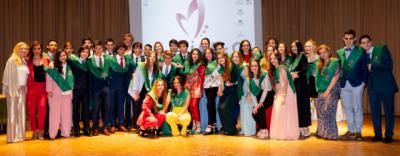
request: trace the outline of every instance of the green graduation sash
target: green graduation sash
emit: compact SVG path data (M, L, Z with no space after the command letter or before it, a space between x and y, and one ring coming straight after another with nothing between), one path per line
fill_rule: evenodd
M45 70L48 74L55 82L60 89L64 92L70 90L72 90L74 86L74 77L70 69L69 65L67 65L66 68L66 75L65 79L63 78L57 69L58 68L48 69L50 68L45 68Z
M110 66L113 71L120 73L124 73L128 71L129 67L129 62L130 62L127 55L124 56L125 60L125 67L121 67L121 65L119 64L116 56L112 56L111 60L110 58L111 61Z
M380 64L381 57L382 53L383 46L374 46L372 53L372 58L371 56L370 63L373 64Z
M80 63L79 59L75 54L71 54L68 59L76 66L82 70L86 72L88 69L88 67L85 61L85 63Z
M354 66L359 59L362 54L363 51L357 47L355 47L351 52L347 59L346 56L344 47L337 52L341 62L342 68L345 73L349 73L353 70Z
M292 57L288 55L287 56L286 54L285 59L283 62L285 65L289 67L289 65L290 65L292 61Z
M261 76L260 75L258 86L257 86L256 82L252 79L249 80L249 85L250 91L254 96L258 96L258 95L262 89L261 88L262 81L268 76L268 72L266 71L262 71Z
M194 65L189 65L189 61L185 61L184 66L185 68L184 73L187 74L192 74L196 69L197 71L198 66L199 68L200 63L192 64Z
M261 61L262 56L261 52L258 51L253 53L253 58L259 61L260 59Z
M88 64L88 67L90 71L96 78L101 79L106 79L109 75L109 70L111 62L109 56L107 55L103 55L104 60L104 64L102 69L98 69L97 64L96 66L96 61L94 57L91 58Z
M213 73L212 72L217 68L217 61L215 60L213 61L212 61L208 63L205 71L205 75L209 75Z
M156 105L157 111L159 111L163 109L163 104L158 102L159 98L152 92L149 92L148 94L152 99L155 105Z
M234 75L237 76L237 86L242 86L243 86L243 81L244 81L241 76L241 74L244 69L247 64L248 66L248 64L244 62L240 65L233 64L232 67L235 66L236 66L238 71L238 75ZM244 93L243 88L240 88L238 87L237 91L238 97L240 97L244 95Z
M317 70L316 79L316 88L317 92L322 93L320 92L325 92L325 91L328 87L330 83L335 75L335 71L338 65L339 60L335 58L331 58L331 59L328 65L322 70Z
M273 78L274 76L274 81L275 83L279 83L280 76L279 72L281 68L285 68L284 69L286 72L288 78L288 82L290 87L295 94L296 92L295 87L293 81L293 80L290 73L285 67L284 65L280 65L275 69L274 73Z
M183 107L186 101L187 96L189 95L189 91L185 89L183 89L179 95L171 96L171 101L172 107Z
M139 62L138 64L138 68L142 74L144 78L144 84L147 91L150 92L151 88L153 84L156 80L157 79L161 76L160 75L160 73L158 73L159 75L154 75L157 71L153 71L153 74L152 73L153 78L151 82L150 81L145 67L145 63L143 62Z
M292 63L293 64L290 64L288 69L291 73L295 68L297 68L298 65L301 59L304 55L303 53L300 53Z

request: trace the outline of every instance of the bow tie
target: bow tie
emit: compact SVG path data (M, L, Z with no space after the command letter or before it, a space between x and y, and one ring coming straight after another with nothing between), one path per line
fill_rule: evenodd
M351 48L346 48L345 51L351 51Z

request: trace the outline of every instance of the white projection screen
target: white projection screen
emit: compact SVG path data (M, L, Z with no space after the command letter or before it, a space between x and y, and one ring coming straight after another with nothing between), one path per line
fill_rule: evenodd
M225 42L226 52L230 53L234 50L238 50L240 40L247 39L251 42L252 46L262 46L261 11L261 0L129 0L130 20L130 31L134 36L136 41L140 41L144 44L149 44L153 45L155 41L160 41L164 45L164 49L169 49L168 43L170 39L185 40L189 41L189 49L200 47L200 41L203 37L207 37L211 40L211 44L217 41L221 41Z

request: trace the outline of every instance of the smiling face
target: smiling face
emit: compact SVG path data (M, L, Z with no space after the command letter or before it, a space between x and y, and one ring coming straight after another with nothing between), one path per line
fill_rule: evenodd
M103 46L101 45L96 45L95 48L95 55L100 56L102 55L103 50Z
M273 66L277 67L279 65L279 61L275 54L274 54L270 56L270 61Z
M304 47L306 54L314 53L315 47L316 49L315 45L314 45L310 42L306 42L304 46Z
M126 51L127 50L123 47L121 47L117 49L117 54L120 56L124 56Z
M298 52L298 49L296 44L294 41L291 45L291 51L295 54L299 53Z
M88 58L89 54L89 49L83 49L80 54L80 58L84 60Z
M177 90L181 90L182 88L181 84L177 78L175 78L173 82L173 87Z
M205 49L210 47L210 43L205 39L201 40L201 48L204 49Z
M246 41L244 43L243 41L242 47L241 45L244 54L247 54L245 55L249 54L250 50L250 43Z
M18 52L18 56L21 58L25 58L27 56L29 49L28 45L24 44L22 44L19 48Z
M157 81L156 88L157 86L158 95L161 96L163 91L164 91L165 87L164 82L162 81Z
M219 54L218 57L218 64L222 65L223 66L224 66L226 61L223 55L221 54Z
M360 45L364 50L368 52L369 50L372 46L372 41L370 39L366 38L362 38L360 42Z
M55 53L57 51L58 47L57 42L53 41L49 42L49 44L47 46L48 51L53 52L51 53Z
M34 56L40 56L41 52L42 54L42 49L40 44L38 44L33 47L33 52Z
M154 47L154 49L157 53L161 54L159 53L162 53L163 49L162 45L160 43L156 43Z
M239 53L234 53L232 56L232 62L237 65L240 64L240 58Z
M199 57L199 51L195 50L194 52L193 50L192 57L193 62L194 62L198 61Z
M178 48L177 44L173 43L171 43L170 45L169 43L170 49L173 53L174 52L178 51Z
M164 57L164 62L166 65L170 65L172 61L172 57L168 55L164 55L163 59Z
M280 43L278 47L278 50L279 54L283 55L286 54L286 49L285 44L281 43Z
M320 58L325 60L329 59L330 55L330 52L325 48L320 48L322 49L319 49L318 53L320 57Z
M347 48L348 46L348 48L352 46L356 40L355 36L354 36L351 34L345 34L343 38L344 43Z
M205 57L208 62L212 61L213 55L211 50L210 49L206 49L205 52Z
M59 58L59 59L62 64L66 63L67 57L67 56L66 52L61 52Z
M259 66L257 62L256 61L252 61L251 63L251 67L249 68L251 68L251 72L255 75L257 75L257 74L259 71Z
M156 59L156 55L157 54L153 53L149 55L148 60L151 65L154 65Z

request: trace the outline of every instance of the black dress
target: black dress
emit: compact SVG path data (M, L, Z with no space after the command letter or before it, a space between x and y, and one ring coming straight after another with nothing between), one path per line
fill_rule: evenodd
M297 57L301 57L299 62L297 66L292 69L291 72L298 72L298 78L294 79L294 83L296 91L297 106L298 112L299 127L301 128L303 127L307 127L311 125L311 113L310 104L309 91L309 87L307 81L307 71L308 63L307 59L305 55L300 55Z

